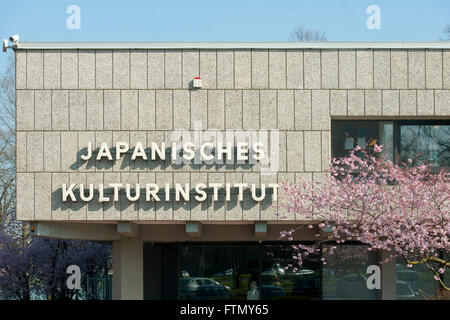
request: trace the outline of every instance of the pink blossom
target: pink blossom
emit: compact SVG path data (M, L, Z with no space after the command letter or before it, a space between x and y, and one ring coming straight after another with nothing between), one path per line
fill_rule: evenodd
M430 264L435 264L441 275L446 271L437 258L441 252L450 253L450 174L443 169L436 173L430 164L424 163L414 166L406 166L386 160L381 152L383 147L375 144L373 149L374 153L370 153L370 148L363 150L358 146L346 157L331 160L329 173L322 182L313 183L300 179L297 184L283 184L279 196L279 206L292 214L303 217L309 228L312 228L312 220L322 229L331 226L331 231L325 234L327 241L334 241L339 244L349 241L357 241L366 245L372 250L383 250L390 253L386 261L402 257L408 262L407 267L412 268L411 262L419 263L426 261ZM316 250L323 239L316 239L316 243L310 247ZM284 235L292 237L292 233ZM316 238L321 236L317 233Z
M374 144L374 152L379 153L382 151L382 146L378 146L377 144Z

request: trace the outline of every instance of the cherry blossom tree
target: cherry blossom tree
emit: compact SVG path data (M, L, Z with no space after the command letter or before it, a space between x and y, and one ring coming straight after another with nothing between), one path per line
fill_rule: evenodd
M409 266L424 264L433 274L442 289L450 290L443 282L443 275L450 266L450 261L442 258L450 252L450 197L449 190L450 174L444 169L438 171L429 164L423 162L413 167L411 159L406 163L395 164L383 155L382 147L375 144L362 149L358 145L346 158L332 158L328 172L322 182L310 182L301 179L295 183L284 182L281 187L281 206L288 215L296 214L296 218L309 222L296 229L286 230L281 233L281 238L293 239L293 234L300 228L316 228L317 241L311 246L297 245L297 252L294 256L295 261L291 266L298 269L304 257L320 250L320 245L327 242L341 244L352 240L367 245L367 251L383 250L388 253L387 258L383 263L401 256ZM328 255L332 254L335 247L331 246Z

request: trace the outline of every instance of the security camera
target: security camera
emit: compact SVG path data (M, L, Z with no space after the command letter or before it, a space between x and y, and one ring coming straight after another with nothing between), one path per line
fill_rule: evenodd
M17 45L19 41L19 35L15 34L17 35L14 35L9 37L9 41L13 43L15 45Z
M8 46L8 40L4 39L3 42L3 52L7 52Z

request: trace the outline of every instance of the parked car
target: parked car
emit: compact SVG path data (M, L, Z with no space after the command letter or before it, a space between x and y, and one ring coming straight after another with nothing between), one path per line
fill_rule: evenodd
M214 280L209 278L193 277L187 278L180 278L180 295L182 299L188 299L193 298L196 293L201 286L212 286L223 287L226 291L231 291L231 287L221 285L221 284Z
M421 278L419 273L417 271L409 269L403 269L401 270L397 270L397 279L405 282L411 287L413 291L418 291L419 287L419 283Z
M228 299L230 296L230 292L225 286L219 285L202 285L197 288L197 289L193 297L196 300L207 300L224 299Z
M299 269L301 270L297 270L295 273L296 276L314 275L312 274L314 274L314 270L308 269Z
M355 299L362 300L374 298L377 293L372 291L367 288L366 279L362 276L358 274L348 274L340 277L337 283L336 292L338 298L351 299Z
M227 269L222 272L218 272L218 273L212 275L211 277L213 278L218 277L231 276L233 273L233 269L231 268L229 269Z
M410 285L405 281L397 280L396 283L396 295L398 300L407 300L416 299L417 297Z
M355 274L351 274L343 276L339 279L337 287L337 293L338 297L342 298L361 299L369 299L377 297L377 290L369 290L367 287L366 280L363 276ZM416 299L418 295L414 291L408 283L408 282L400 280L396 280L396 291L397 299L401 300L410 299Z
M279 263L274 263L273 266L265 270L262 274L263 275L268 275L281 276L285 275L285 269L281 267Z
M189 273L186 271L182 270L181 273L181 278L186 278L190 277Z

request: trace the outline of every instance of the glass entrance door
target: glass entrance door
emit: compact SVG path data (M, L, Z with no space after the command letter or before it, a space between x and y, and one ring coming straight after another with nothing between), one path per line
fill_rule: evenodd
M306 260L303 268L294 272L287 266L292 263L293 250L290 245L266 245L250 244L180 244L180 264L179 299L209 300L220 299L320 299L320 266L319 259L315 257Z
M367 266L378 264L376 254L368 252L366 247L361 245L338 245L333 255L327 254L331 246L322 245L320 254L311 254L303 259L303 264L294 271L291 266L296 261L292 258L296 253L291 243L186 243L146 244L144 248L144 295L146 299L214 300L271 300L296 299L300 300L323 299L378 299L379 290L370 290L366 285L368 276ZM327 262L322 265L321 258Z

